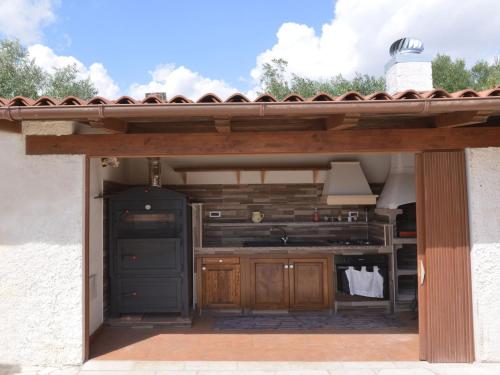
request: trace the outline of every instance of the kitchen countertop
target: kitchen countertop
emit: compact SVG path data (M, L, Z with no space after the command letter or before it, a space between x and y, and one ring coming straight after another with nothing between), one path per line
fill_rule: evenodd
M242 255L265 254L295 254L299 253L324 254L342 254L351 255L371 253L391 253L391 247L389 246L378 245L360 246L340 246L288 246L248 247L207 247L195 248L194 252L196 256L211 255Z

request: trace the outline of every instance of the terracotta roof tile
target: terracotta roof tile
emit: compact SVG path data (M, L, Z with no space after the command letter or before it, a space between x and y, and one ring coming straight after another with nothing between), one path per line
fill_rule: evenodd
M197 100L197 103L221 103L222 101L218 96L212 93L207 93Z
M236 93L227 98L225 102L250 102L250 100L244 95L240 93Z
M364 100L393 100L393 97L389 94L385 92L381 91L370 94L364 97Z
M170 98L169 103L175 103L179 104L184 103L193 103L191 100L181 95L175 95L171 100Z
M349 92L337 97L333 97L326 93L320 93L310 98L306 99L299 95L294 93L290 94L280 101L270 94L262 94L253 101L249 100L246 96L240 93L236 93L230 96L224 101L219 97L212 93L207 93L197 100L196 103L209 103L213 104L234 103L263 103L284 102L288 103L299 102L370 101L388 101L430 99L447 99L500 97L500 85L494 88L478 92L471 89L467 89L456 92L450 93L442 89L436 89L428 91L418 92L414 90L408 90L391 95L385 92L375 92L369 95L363 96L357 92ZM150 96L142 100L137 100L127 96L123 96L115 100L112 100L98 96L94 97L88 101L73 96L69 96L61 100L45 96L38 98L35 100L20 96L17 96L11 99L0 98L0 107L13 106L69 106L102 105L127 105L134 104L139 105L184 104L194 103L193 101L181 95L177 95L167 101L155 96Z
M304 100L304 98L298 94L294 93L292 93L288 95L281 101L286 102L303 102Z
M265 93L263 94L262 94L255 99L255 102L277 102L277 100L275 97L270 94Z
M411 90L406 90L402 92L399 92L393 95L393 100L398 100L417 99L421 99L424 97L414 90L409 89Z
M121 96L120 98L116 99L114 103L117 104L137 104L138 102L134 99L129 96Z
M492 89L480 91L479 94L480 97L487 97L500 96L500 86L496 86L498 87Z
M97 96L90 99L87 104L90 105L111 104L112 102L112 101L102 97L98 96Z
M451 95L446 91L442 89L434 89L434 90L422 92L420 93L423 98L428 98L432 99L437 98L451 98Z
M307 100L310 101L314 101L312 102L321 101L333 101L334 99L333 97L326 93L318 93L313 97Z
M58 99L46 96L43 96L39 98L32 104L35 106L52 106L60 104Z
M83 99L79 98L78 98L74 96L69 96L65 98L58 104L63 105L84 105L88 103Z
M337 101L343 101L360 100L364 100L364 97L359 93L355 91L350 91L346 93L334 99Z
M479 97L480 95L475 91L471 89L466 89L456 92L450 94L452 98L456 98L473 97Z
M34 100L24 97L20 96L16 96L9 101L7 105L10 106L29 106L33 105L34 101Z
M152 95L147 97L140 102L143 104L161 104L165 102L160 98L157 96Z

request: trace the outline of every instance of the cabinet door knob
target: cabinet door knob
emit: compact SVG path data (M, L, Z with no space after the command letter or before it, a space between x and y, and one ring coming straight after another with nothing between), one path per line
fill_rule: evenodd
M285 269L288 269L289 267L286 263L284 266Z
M223 262L223 259L219 259L218 262L221 263Z
M293 263L292 265L291 263L289 266L290 269L293 269L294 267Z
M205 271L206 269L206 267L202 267L202 271Z

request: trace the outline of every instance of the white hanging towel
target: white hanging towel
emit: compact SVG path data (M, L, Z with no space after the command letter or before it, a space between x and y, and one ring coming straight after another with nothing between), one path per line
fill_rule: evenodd
M376 266L373 267L373 272L369 272L366 270L366 266L362 266L361 271L356 270L351 266L345 271L349 284L350 294L376 298L383 298L383 288L384 280L378 271L380 269Z

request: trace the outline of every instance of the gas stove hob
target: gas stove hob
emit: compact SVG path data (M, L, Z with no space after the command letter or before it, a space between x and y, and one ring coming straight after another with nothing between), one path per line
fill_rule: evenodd
M335 239L337 240L328 240L329 245L340 246L373 246L382 245L382 242L375 240L369 239L365 239L343 240L339 240Z

